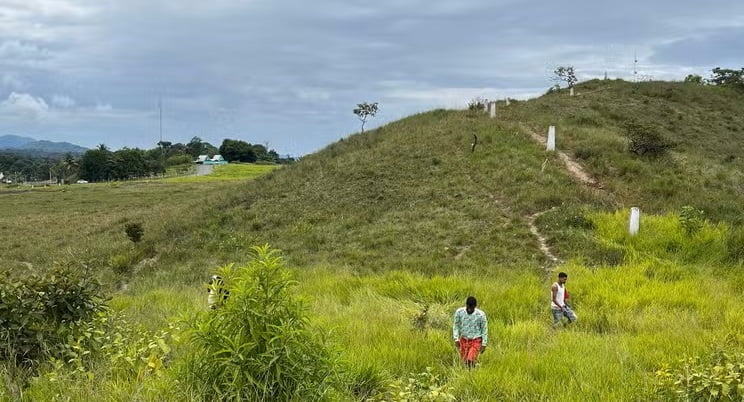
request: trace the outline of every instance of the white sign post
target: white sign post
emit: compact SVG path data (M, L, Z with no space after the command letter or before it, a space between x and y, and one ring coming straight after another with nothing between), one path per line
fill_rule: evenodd
M572 87L570 87L570 96L574 96L575 92L574 94L574 88Z
M555 151L555 126L549 126L546 151Z
M640 211L639 207L632 207L630 211L629 230L630 235L634 236L639 233L640 221Z

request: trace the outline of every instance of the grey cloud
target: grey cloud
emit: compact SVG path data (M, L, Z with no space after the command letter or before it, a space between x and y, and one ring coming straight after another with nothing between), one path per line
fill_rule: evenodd
M0 114L5 114L11 117L29 117L35 119L42 117L48 112L49 106L43 98L33 96L32 94L11 92L6 99L0 102Z
M149 1L0 0L0 42L27 46L24 60L37 60L35 65L0 60L5 78L0 82L0 99L14 91L28 93L50 100L53 110L48 119L27 123L31 128L57 133L77 132L82 141L102 132L112 136L109 146L152 146L157 128L157 98L163 97L166 133L174 141L186 141L194 134L213 142L228 136L274 144L280 152L307 153L358 129L350 109L359 101L381 101L382 109L374 124L433 107L464 105L472 96L523 96L539 94L549 86L551 70L560 64L573 64L582 78L597 77L606 71L612 76L631 77L633 52L638 52L644 73L671 79L692 69L699 62L683 56L685 49L699 47L706 63L736 61L732 49L742 48L741 41L714 36L722 29L740 29L744 24L744 2L725 0L703 10L697 2L662 0L651 3L580 0L567 3L475 0L465 1L396 0L328 0L309 3L292 0L286 2L221 0L205 2L175 0ZM74 99L74 105L66 108L54 100L54 94ZM96 105L115 105L111 110L97 110ZM0 122L0 129L21 129ZM82 144L93 146L101 139Z
M652 60L658 63L675 64L693 66L740 68L744 67L744 54L742 50L744 46L744 26L734 28L727 28L700 33L699 36L692 36L665 44L656 48Z

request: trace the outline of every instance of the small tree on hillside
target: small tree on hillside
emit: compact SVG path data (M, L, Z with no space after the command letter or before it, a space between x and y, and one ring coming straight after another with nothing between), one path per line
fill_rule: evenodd
M558 83L565 82L569 88L573 87L578 81L575 74L574 67L572 66L558 66L554 72L553 80Z
M366 122L369 117L374 117L378 110L378 102L371 103L363 102L364 103L357 104L357 108L353 109L353 113L358 117L362 124L361 127L361 132L364 133L364 126Z
M739 70L731 69L724 69L717 67L712 70L712 76L710 80L714 85L727 86L733 87L739 89L744 89L744 68Z
M651 125L642 123L632 119L624 124L624 129L629 140L629 151L638 155L658 156L664 154L672 144L658 132L657 128Z
M685 77L684 82L686 83L693 84L702 85L706 84L706 80L701 76L696 74L690 74Z

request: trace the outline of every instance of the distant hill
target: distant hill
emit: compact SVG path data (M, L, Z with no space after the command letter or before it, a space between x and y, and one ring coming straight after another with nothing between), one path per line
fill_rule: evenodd
M47 154L64 153L72 153L79 154L84 152L88 149L86 148L66 142L55 142L44 140L37 140L33 138L13 135L0 136L0 150L6 150L29 151Z
M17 149L21 148L25 145L36 141L35 139L27 137L23 137L14 135L5 135L0 137L0 149Z

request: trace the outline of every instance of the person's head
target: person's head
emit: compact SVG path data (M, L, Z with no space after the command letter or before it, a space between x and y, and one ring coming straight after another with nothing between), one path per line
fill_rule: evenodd
M560 284L564 284L567 280L568 276L565 272L560 272L558 275L558 281Z
M466 312L471 315L474 311L477 305L477 301L475 297L473 296L469 296L466 300Z

